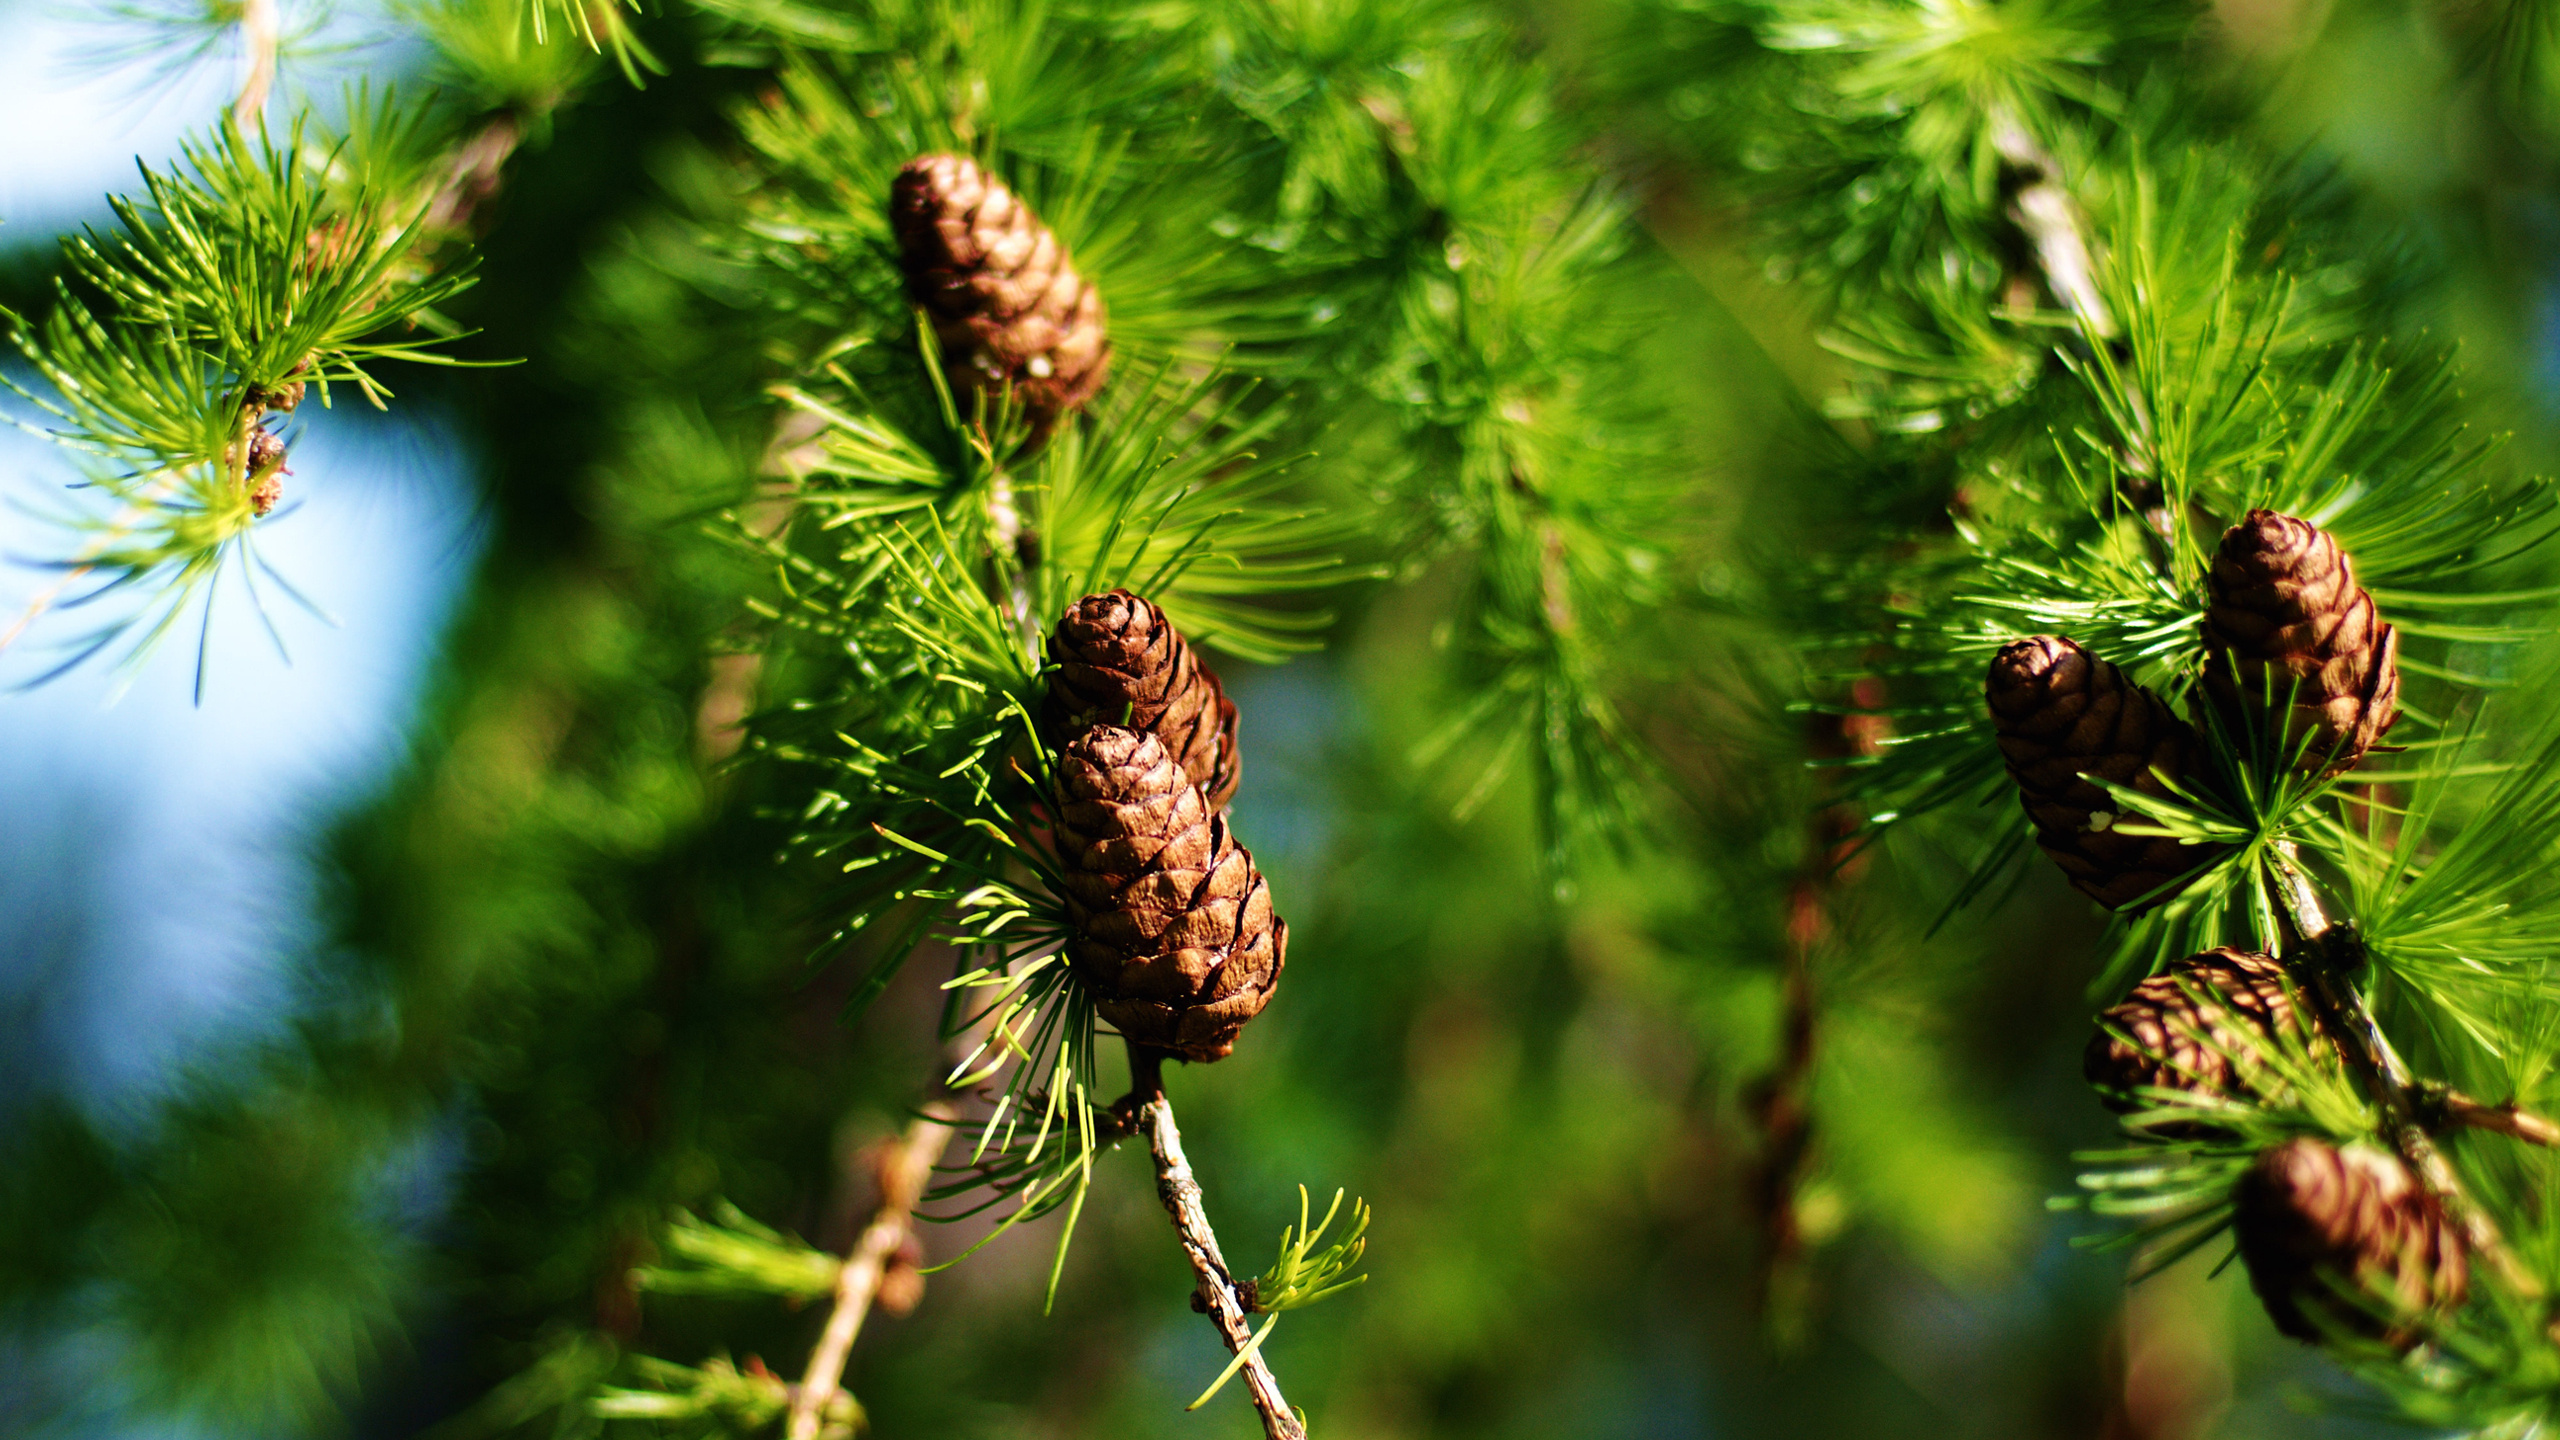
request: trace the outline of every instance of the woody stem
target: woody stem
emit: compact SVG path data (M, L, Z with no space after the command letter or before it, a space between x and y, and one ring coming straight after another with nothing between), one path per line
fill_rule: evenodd
M2460 1227L2471 1250L2489 1260L2512 1290L2527 1297L2540 1295L2542 1287L2513 1257L2491 1219L2467 1198L2451 1165L2421 1122L2417 1087L2349 975L2365 961L2364 944L2351 922L2330 920L2290 844L2279 846L2278 879L2288 916L2308 953L2284 959L2312 1004L2319 1022L2382 1111L2385 1128L2396 1148L2449 1217Z
M2524 1142L2546 1147L2560 1147L2560 1124L2526 1110L2511 1102L2499 1105L2485 1104L2462 1093L2422 1082L2419 1087L2422 1109L2431 1111L2448 1123L2505 1134Z
M263 110L276 77L281 34L281 18L276 0L244 0L240 21L244 62L243 80L230 112L233 124L243 132L262 121Z
M1130 1046L1132 1089L1120 1108L1131 1124L1145 1132L1154 1164L1158 1191L1196 1276L1195 1304L1207 1313L1231 1353L1244 1354L1253 1337L1244 1289L1230 1273L1204 1209L1202 1192L1185 1155L1173 1111L1161 1085L1162 1052ZM1306 1431L1284 1400L1275 1377L1258 1350L1245 1359L1242 1374L1268 1440L1306 1440Z
M800 1384L794 1389L786 1429L787 1440L816 1440L827 1405L838 1392L849 1352L892 1260L911 1232L914 1208L934 1163L953 1133L954 1114L947 1104L929 1104L911 1123L880 1166L880 1206L839 1269L830 1316Z

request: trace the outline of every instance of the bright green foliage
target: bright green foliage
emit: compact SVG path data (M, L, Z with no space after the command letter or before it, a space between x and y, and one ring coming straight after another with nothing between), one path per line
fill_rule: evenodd
M751 333L763 394L690 421L633 393L618 506L647 513L653 465L725 452L709 528L733 557L705 570L687 604L718 595L742 619L723 644L763 651L759 705L726 778L672 784L662 746L572 747L596 773L504 803L536 850L585 825L587 859L483 887L506 940L440 949L392 912L355 918L409 960L445 1017L418 1033L546 1006L503 960L578 955L578 984L622 985L616 955L666 945L617 868L684 868L744 825L822 913L821 957L858 967L850 1018L928 941L954 958L945 1032L990 1035L950 1076L994 1100L965 1165L926 1197L936 1219L1001 1205L1006 1226L1065 1207L1050 1292L1093 1178L1103 1090L1090 1005L1054 948L1067 926L1045 846L1047 760L1031 724L1048 622L1079 595L1125 585L1159 601L1221 663L1274 662L1322 643L1333 614L1312 604L1391 570L1409 577L1446 569L1463 595L1444 681L1469 702L1416 751L1478 809L1528 757L1551 875L1627 841L1644 810L1630 782L1643 771L1612 694L1624 640L1665 597L1681 524L1662 387L1634 321L1662 266L1572 147L1550 77L1480 16L1449 10L1392 19L1365 6L1129 15L989 1L840 11L765 5L712 7L700 38L707 58L770 71L770 86L728 111L742 158L715 174L696 173L682 233L641 243L656 272ZM609 40L632 78L663 54L609 8L487 7L463 1L410 16L472 121L438 107L362 102L345 143L233 146L286 198L214 209L256 242L217 275L191 242L193 220L136 218L127 328L98 341L101 357L148 357L133 335L240 351L160 388L205 413L201 451L257 419L252 398L291 375L386 394L366 366L423 353L394 323L440 317L463 294L478 213L527 127L560 104ZM884 223L895 170L935 149L976 154L1055 229L1109 305L1113 384L1090 410L1035 443L1004 402L954 394L904 292ZM820 1255L749 1218L697 1177L715 1140L690 1136L582 1218L579 1234L485 1277L504 1305L559 1307L591 1266L607 1292L806 1297L825 1289ZM752 1427L771 1416L761 1372L612 1356L617 1347L549 1345L465 1427L507 1429L548 1415ZM544 603L598 615L595 644L505 661L580 699L578 713L612 691L617 610L579 581ZM1302 1306L1349 1285L1367 1209L1337 1244L1293 1235L1270 1278L1274 1305ZM185 308L196 293L273 276L291 327ZM377 224L350 240L346 276L279 267L273 257L330 227ZM468 1083L531 1103L550 1092L525 1057L472 1061ZM464 707L465 735L550 732L541 702L520 718ZM535 920L536 895L580 895L583 947ZM468 738L417 797L478 791ZM777 484L750 495L736 439L750 416ZM397 1113L416 1103L406 1075L384 1090ZM748 820L756 807L792 817L784 834ZM761 587L738 585L737 555L764 568ZM410 830L366 866L423 844Z
M1598 1373L1629 1395L1799 1387L1861 1434L1910 1421L1905 1391L1770 1378L1732 1313L1751 1290L1768 1329L1814 1356L1883 1343L1825 1317L1825 1283L1883 1307L1894 1287L1825 1268L1839 1235L1952 1291L2020 1293L2069 1122L2049 1122L2042 1036L2084 1018L2037 983L2087 950L2099 997L2208 942L2284 943L2283 882L2302 869L2365 937L2364 992L2417 1071L2478 1096L2553 1108L2556 740L2532 740L2554 497L2431 324L2457 264L2251 115L2250 83L2189 6L1969 0L1653 0L1497 14L1478 4L705 0L665 8L453 0L398 12L432 52L430 84L358 94L344 122L215 134L118 206L118 234L74 238L49 312L19 333L52 429L96 458L102 491L59 558L149 601L82 653L169 630L262 524L239 473L256 390L385 401L387 359L524 366L422 378L491 436L493 541L406 772L332 841L331 943L353 995L132 1136L49 1111L5 1137L0 1256L11 1312L112 1323L156 1402L309 1429L383 1366L401 1327L462 1316L445 1434L771 1434L835 1276L846 1116L896 1117L941 1078L984 1100L924 1205L988 1251L932 1289L915 1331L871 1332L829 1429L1146 1431L1214 1369L1161 1220L1107 1116L1117 1071L1065 962L1037 710L1046 628L1078 595L1124 585L1156 599L1229 680L1324 647L1322 757L1268 762L1251 712L1239 834L1262 852L1297 936L1283 997L1227 1064L1178 1077L1213 1212L1286 1226L1258 1296L1274 1312L1361 1287L1264 1351L1320 1418L1368 1433L1568 1434ZM2009 638L2065 632L2181 702L2198 672L2202 558L2253 505L2309 516L2336 534L2405 640L2405 749L2335 782L2211 724L2212 769L2171 803L2122 795L2133 822L2234 846L2172 904L2094 945L2064 910L1999 910L2042 877L1982 713L1982 665ZM899 273L884 202L904 161L945 149L972 155L1026 198L1108 303L1113 381L1040 441L1005 403L953 392ZM2158 1267L2221 1238L2232 1177L2267 1143L2376 1134L2374 1098L2313 1054L2282 1053L2276 1097L2211 1107L2228 1140L2167 1140L2197 1101L2161 1093L2121 1148L2085 1160L2085 1202ZM2488 1281L2421 1363L2340 1351L2412 1416L2524 1433L2560 1390L2535 1307ZM1796 1023L1821 1035L1786 1098L1811 1112L1814 1160L1790 1181L1797 1270L1758 1272L1723 1197L1753 1185ZM2491 1134L2440 1141L2529 1274L2560 1281L2549 1158ZM2515 6L2448 61L2521 134L2544 122L2542 7ZM440 1124L468 1130L448 1227L419 1237L386 1221L371 1177ZM1387 1262L1363 1285L1370 1216L1254 1209L1306 1175L1359 1173ZM2091 288L2057 279L2059 222L2086 245Z
M2374 967L2392 1033L2420 1065L2499 1095L2533 1096L2550 1069L2549 982L2530 902L2552 844L2540 797L2552 784L2547 746L2495 760L2488 739L2516 721L2495 698L2532 628L2476 619L2551 598L2515 583L2547 573L2560 498L2476 433L2449 355L2384 338L2396 315L2334 214L2292 205L2306 190L2287 165L2175 113L2172 76L2147 65L2160 17L2110 8L1925 4L1730 8L1738 68L1800 98L1796 116L1725 139L1756 169L1831 184L1775 196L1769 244L1839 305L1834 350L1851 365L1842 416L1872 427L1869 449L1846 462L1873 489L1916 495L1944 520L1886 549L1857 534L1837 559L1779 575L1781 610L1837 624L1816 646L1817 697L1880 681L1883 703L1839 710L1889 728L1873 755L1849 758L1841 781L1868 834L1918 824L1964 845L1970 864L1954 903L2001 891L2019 866L2041 867L1993 739L1980 678L1994 650L2029 634L2067 634L2184 708L2202 667L2203 573L2224 528L2259 507L2309 518L2335 536L2404 638L2403 754L2330 781L2303 775L2302 757L2198 709L2210 765L2163 802L2111 785L2133 832L2214 841L2230 849L2153 913L2124 925L2092 994L2109 998L2165 962L2223 942L2311 959L2283 893L2287 874L2306 864L2367 930ZM2145 1216L2163 1236L2157 1267L2221 1235L2231 1183L2259 1150L2299 1133L2370 1140L2383 1121L2341 1070L2282 1056L2283 1101L2214 1115L2234 1138L2199 1146L2151 1128L2184 1104L2129 1121L2137 1145L2084 1179L2102 1213ZM2479 1429L2542 1413L2560 1371L2526 1296L2489 1281L2443 1337L2440 1368L2414 1367L2376 1345L2341 1352L2427 1420ZM2522 1173L2548 1167L2469 1139L2456 1143L2478 1203L2502 1227L2530 1237L2546 1226ZM2075 292L2059 241L2092 265L2094 305ZM2068 206L2038 215L2027 192L2059 177ZM1835 158L1830 172L1800 159L1809 144Z
M138 631L135 651L144 651L197 603L210 621L211 584L226 561L240 566L255 597L249 432L262 421L256 397L299 379L325 407L333 386L351 387L379 407L390 393L368 367L386 360L438 361L435 308L469 285L469 264L425 271L424 198L385 193L367 179L369 155L297 127L283 142L226 129L164 174L143 168L143 197L115 201L118 234L88 233L64 243L69 271L41 330L21 330L17 345L50 391L14 387L52 419L48 434L86 457L107 507L69 510L65 527L89 537L59 563L109 585L142 581L161 590L142 610L96 631L66 667ZM368 139L401 123L377 118Z
M117 229L65 238L64 269L41 321L16 321L14 339L36 382L7 381L38 413L18 422L79 454L97 501L57 507L68 548L52 560L66 575L36 609L126 590L123 613L86 631L36 684L122 643L139 660L194 610L199 614L198 686L220 575L231 568L281 647L258 591L260 577L300 601L290 581L258 560L252 431L266 424L265 402L294 382L324 411L348 388L379 409L394 393L377 369L385 360L450 365L461 328L442 311L474 282L467 242L473 209L520 138L573 91L587 67L564 46L526 45L516 1L451 0L404 9L437 58L421 94L358 86L342 97L343 119L333 131L298 97L289 123L245 133L230 119L159 172L144 164L139 194L110 198ZM133 14L181 39L197 28L189 17Z
M1256 1309L1273 1313L1302 1307L1364 1282L1368 1276L1350 1274L1365 1252L1365 1238L1370 1215L1364 1202L1353 1200L1348 1230L1340 1241L1310 1256L1314 1246L1329 1230L1341 1207L1342 1191L1336 1191L1325 1216L1310 1227L1307 1194L1301 1186L1301 1207L1297 1224L1283 1229L1279 1254L1270 1268L1255 1281Z
M667 1263L640 1269L634 1277L640 1288L666 1293L723 1293L732 1291L813 1299L830 1293L842 1261L756 1222L731 1206L722 1206L716 1220L708 1223L680 1212L660 1235Z

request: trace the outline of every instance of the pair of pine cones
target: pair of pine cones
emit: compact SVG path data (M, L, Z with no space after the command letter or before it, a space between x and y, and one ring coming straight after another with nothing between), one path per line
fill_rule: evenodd
M1061 886L1073 931L1066 955L1102 1017L1139 1049L1205 1062L1230 1054L1240 1029L1266 1005L1285 961L1286 927L1248 850L1233 838L1226 811L1239 779L1235 705L1154 603L1123 590L1084 597L1069 608L1049 638L1050 686L1039 720L1056 758L1054 799L1063 864ZM1017 404L1035 443L1099 392L1109 373L1109 350L1101 294L1079 274L1058 238L1011 189L965 156L932 153L906 163L893 183L889 215L911 294L932 324L953 390Z
M2305 770L2333 776L2354 767L2397 718L2397 633L2379 614L2334 538L2306 521L2260 509L2226 532L2206 576L2204 698L2232 737L2269 736ZM2038 636L2007 645L1992 661L1985 690L2001 749L2042 848L2078 888L2111 909L2133 911L2157 904L2222 853L2214 846L2119 832L2120 806L2091 776L2158 798L2170 793L2162 781L2205 785L2203 743L2194 726L2112 664L2064 637Z
M2259 1153L2232 1193L2234 1237L2255 1290L2280 1332L2311 1343L2354 1334L2406 1351L2426 1337L2429 1319L2459 1308L2469 1293L2469 1257L2460 1232L2399 1157L2373 1147L2300 1137ZM2292 994L2281 962L2265 954L2220 948L2187 958L2145 981L2105 1015L2083 1058L2086 1077L2119 1112L2149 1111L2141 1127L2163 1138L2204 1141L2231 1136L2211 1119L2217 1101L2276 1098L2286 1084L2274 1057L2285 1052L2323 1065L2328 1040Z
M1050 681L1039 722L1056 755L1054 795L1065 905L1073 928L1067 957L1100 1014L1135 1047L1194 1061L1213 1061L1229 1054L1242 1027L1267 1005L1285 962L1287 926L1274 912L1267 882L1230 829L1227 808L1239 781L1236 706L1155 604L1123 589L1084 597L1069 608L1049 638Z

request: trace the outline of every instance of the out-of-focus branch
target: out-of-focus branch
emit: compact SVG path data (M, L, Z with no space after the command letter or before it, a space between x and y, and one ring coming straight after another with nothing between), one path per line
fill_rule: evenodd
M1161 1085L1162 1055L1131 1046L1132 1090L1118 1108L1126 1121L1146 1134L1155 1169L1158 1192L1198 1279L1194 1305L1208 1314L1231 1353L1244 1356L1243 1375L1268 1440L1306 1440L1306 1430L1284 1401L1277 1380L1257 1349L1247 1354L1255 1339L1247 1317L1255 1309L1246 1289L1230 1273L1205 1212L1202 1192L1185 1155L1174 1114Z
M2513 1102L2497 1105L2486 1104L2460 1092L2421 1082L2417 1102L2422 1118L2504 1134L2524 1142L2546 1147L2560 1147L2560 1124L2521 1108Z
M479 208L495 197L502 185L505 164L525 138L525 119L512 111L501 111L491 116L445 159L441 180L420 222L434 244L471 228Z
M838 1272L831 1313L802 1380L794 1390L786 1430L787 1440L817 1440L827 1402L836 1395L850 1351L894 1258L912 1236L913 1212L933 1167L953 1133L956 1114L948 1104L938 1101L927 1105L895 1144L886 1148L878 1161L879 1206Z
M2096 337L2111 338L2118 327L2098 288L2093 252L2079 207L2067 189L2059 162L2012 113L2003 110L1990 117L1990 140L2001 160L2032 178L2012 196L2011 215L2031 243L2047 289Z
M2078 320L2084 341L2094 347L2113 343L2121 331L2098 286L2097 246L2091 237L2087 215L2070 192L2059 160L2026 126L2014 111L1999 107L1989 115L1990 142L2003 163L2026 178L2012 196L2009 214L2032 248L2043 288ZM2129 430L2118 449L2125 495L2143 511L2154 542L2155 561L2165 572L2174 561L2167 548L2175 527L2163 502L2158 475L2156 428L2142 388L2131 374L2119 376Z
M231 110L232 123L243 132L263 123L263 112L276 75L281 37L281 22L277 0L244 0L239 23L244 53L245 74Z
M1876 755L1887 735L1885 681L1871 674L1852 683L1847 713L1814 713L1806 734L1806 760L1824 766L1814 772L1817 792L1808 820L1805 855L1789 887L1780 992L1779 1053L1775 1066L1750 1086L1749 1109L1761 1132L1760 1151L1749 1172L1746 1195L1763 1236L1752 1288L1756 1306L1775 1332L1789 1334L1799 1325L1807 1243L1801 1192L1813 1162L1816 1121L1811 1098L1820 1018L1813 970L1816 951L1832 928L1834 901L1862 869L1856 812L1830 798L1828 781L1838 761Z

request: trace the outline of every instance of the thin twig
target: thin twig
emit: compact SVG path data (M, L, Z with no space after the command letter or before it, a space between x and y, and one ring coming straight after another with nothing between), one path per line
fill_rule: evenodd
M1161 1054L1131 1047L1132 1090L1121 1112L1146 1134L1154 1163L1159 1197L1171 1218L1198 1281L1194 1303L1208 1314L1232 1354L1245 1355L1254 1338L1248 1318L1253 1306L1227 1267L1204 1209L1202 1191L1186 1158L1171 1105L1161 1086ZM1282 1397L1276 1378L1258 1350L1245 1359L1242 1373L1268 1440L1306 1440L1306 1431Z
M956 1114L945 1102L929 1103L880 1162L880 1205L838 1272L832 1311L800 1384L794 1390L786 1431L787 1440L817 1440L825 1404L836 1395L850 1351L892 1260L912 1234L913 1211L934 1165L953 1133Z
M2314 951L2316 960L2306 965L2285 957L2350 1068L2358 1073L2381 1110L2392 1141L2443 1210L2461 1228L2470 1249L2489 1261L2516 1294L2539 1297L2543 1288L2514 1258L2492 1220L2466 1196L2450 1163L2431 1140L2421 1119L2418 1087L2347 973L2364 960L2363 942L2350 922L2330 920L2290 846L2279 846L2278 878L2288 914L2299 935Z
M472 229L481 207L496 196L503 184L505 164L525 138L529 118L511 110L493 113L476 132L451 152L420 224L433 244Z
M2033 177L2012 196L2011 218L2029 238L2048 291L2075 315L2090 335L2109 339L2117 333L2117 325L2098 288L2094 255L2078 205L2069 192L2058 160L2030 133L2014 113L2001 108L1990 116L1990 141L2001 160Z
M2504 1134L2524 1142L2546 1147L2560 1147L2560 1124L2523 1109L2512 1101L2498 1105L2486 1104L2457 1091L2424 1085L2420 1086L2420 1110L2446 1123Z
M1995 107L1989 118L1989 139L2002 161L2028 178L2012 197L2009 215L2029 242L2044 289L2079 321L2083 343L2092 349L2114 343L2121 329L2105 300L2098 281L2099 248L2090 232L2088 218L2069 190L2059 160L2028 129L2013 110ZM2157 565L2165 572L2173 563L2173 521L2160 489L2156 428L2142 388L2133 375L2117 377L2131 427L2116 455L2130 483L2126 495L2144 511Z
M230 114L236 128L246 133L254 123L263 126L263 113L277 70L281 33L281 20L276 0L244 0L240 21L246 71Z

